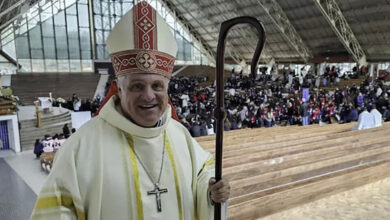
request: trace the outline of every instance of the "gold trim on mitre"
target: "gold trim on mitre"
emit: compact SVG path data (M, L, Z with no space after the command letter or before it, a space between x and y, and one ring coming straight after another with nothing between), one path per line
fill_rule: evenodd
M112 54L111 58L115 72L117 76L126 74L137 73L150 73L162 75L168 78L171 76L175 62L175 57L165 53L155 50L149 50L135 49L133 50L124 51Z

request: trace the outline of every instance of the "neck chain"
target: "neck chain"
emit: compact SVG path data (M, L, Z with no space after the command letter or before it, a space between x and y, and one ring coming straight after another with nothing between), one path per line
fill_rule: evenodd
M155 181L151 174L146 168L146 167L139 156L136 152L135 149L133 151L137 159L138 160L145 171L147 175L153 184L158 186L159 185L162 173L163 166L164 162L165 148L165 141L166 135L164 131L163 140L163 147L161 163L160 168L159 175L157 181Z
M163 166L164 162L165 148L166 137L166 133L164 131L163 136L163 149L161 163L159 174L157 181L154 181L153 177L152 176L148 171L140 158L137 153L136 153L134 148L133 147L133 151L137 159L145 171L150 180L154 185L154 189L150 191L147 191L147 195L155 195L157 210L159 212L163 211L162 210L161 205L161 195L162 193L166 193L169 191L165 188L161 188L160 190L160 186L159 186L162 173Z

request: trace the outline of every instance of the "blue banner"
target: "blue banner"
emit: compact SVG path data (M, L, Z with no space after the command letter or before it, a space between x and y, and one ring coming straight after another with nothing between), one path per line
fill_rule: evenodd
M9 148L8 131L7 121L6 120L4 121L0 121L0 138L2 143L1 144L0 150L8 150Z

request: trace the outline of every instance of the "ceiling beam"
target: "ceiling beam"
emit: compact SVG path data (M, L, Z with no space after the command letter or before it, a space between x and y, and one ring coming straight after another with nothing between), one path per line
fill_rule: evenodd
M258 38L258 33L254 31L254 29L249 26L245 26L247 27L245 31L247 34L248 32L251 37L245 36L243 37L248 45L253 45L253 52L254 52L257 44ZM271 60L274 57L270 54L268 49L266 53L265 47L264 46L261 56L262 54L264 58L266 57ZM231 12L234 13L236 17L245 16L244 14L238 12L243 12L240 10L236 10ZM232 0L230 3L234 4L234 8L240 8L240 7L239 3L235 0ZM257 39L254 42L249 40L251 38ZM263 37L266 39L266 36ZM263 43L266 44L266 42ZM248 61L251 62L251 60ZM242 34L241 35L242 37Z
M311 52L297 32L279 4L274 0L257 0L258 4L261 6L271 19L278 28L284 37L297 52L302 59L306 62L313 56Z
M216 54L214 50L207 44L199 32L186 20L185 20L183 16L180 16L180 14L177 8L168 0L161 0L161 2L165 7L167 9L174 15L176 19L181 25L187 29L187 30L195 39L201 46L203 49L203 51L209 59L210 61L214 61L215 59Z
M192 17L192 19L196 20L199 26L193 26L199 30L201 29L206 31L212 38L205 41L210 42L216 42L218 38L219 30L214 31L210 30L210 27L214 28L217 27L224 21L232 18L232 16L228 16L227 12L236 16L243 16L237 13L238 10L234 10L234 12L230 9L235 8L243 8L235 2L227 2L226 4L222 4L219 2L210 3L206 5L200 2L196 1L181 1L174 4L181 6L180 8L183 16L187 17ZM229 55L233 56L232 59L239 63L243 60L248 60L242 55L239 54L243 52L243 50L236 50L233 42L229 41L233 38L229 35L227 43L227 48L226 50ZM249 51L254 51L255 46L251 46L255 43L249 41L246 37L241 37L239 38L234 38L234 40L238 41ZM238 35L242 36L242 29L238 30L238 28L233 28L231 31L234 35ZM193 8L192 5L196 5L196 9L192 11L188 10L185 10L185 4L191 4L190 8ZM202 22L202 18L212 22L212 24L206 25ZM268 51L264 50L262 54L264 54ZM211 8L215 9L212 12ZM263 57L267 57L265 54ZM185 11L183 13L183 8Z
M390 10L390 5L377 5L375 6L368 7L357 9L348 9L344 11L343 12L344 16L347 17L363 16L367 16L373 14L384 13L388 13ZM309 9L313 6L304 6L306 7L302 7L291 9L285 10L286 13L290 14L294 14L299 15L299 13L300 9L305 8L305 10L311 10ZM311 18L309 17L309 18L304 15L300 18L294 19L295 20L304 20ZM317 17L318 19L318 16L313 16L312 18Z
M199 11L189 11L186 6L185 8L182 3L180 3L175 5L180 5L184 9L186 14L192 17L193 20L197 22L200 26L200 29L203 29L207 34L211 36L212 39L208 41L215 42L216 42L218 38L218 35L216 36L211 35L209 32L200 21L198 21L197 17L195 17L194 13L196 12L200 12L206 14L206 18L207 17L209 12L205 13L205 10ZM227 42L227 47L226 51L229 55L236 63L240 63L241 61L245 59L245 58L238 53L237 50L231 49L233 46L229 43L231 42ZM212 57L210 57L212 61L214 61L216 55L214 51L217 51L203 38L204 43L213 53ZM204 7L203 5L199 5L199 2L190 2L198 7ZM219 21L213 21L213 26L215 27L219 26ZM185 14L184 13L180 14L180 10L176 8L176 14L181 15ZM193 29L193 30L197 32L198 28L194 28L192 25ZM179 16L179 18L181 18L185 19L184 16ZM189 24L191 23L187 21L185 21ZM184 2L187 3L191 3L189 2ZM198 35L201 37L201 34Z
M355 9L346 11L343 12L344 16L349 20L357 20L353 18L356 16L364 16L362 17L368 16L372 14L385 13L390 12L390 5L382 5L380 6L372 7L364 9L359 10ZM314 16L305 16L298 18L294 19L294 23L296 24L307 23L319 22L322 18L317 15L312 15ZM366 24L371 22L375 22L377 21L373 21L367 20L369 21L356 21L359 25L364 24ZM388 20L384 18L383 22L384 21L388 22ZM292 12L294 10L290 10L291 12L288 13L295 14Z
M22 0L18 2L14 4L13 4L6 9L1 12L0 14L0 18L2 17L11 11L16 8L20 5L24 3L26 0Z
M241 62L246 59L240 54L237 51L234 47L230 42L226 42L226 50L229 55L237 64L241 63ZM198 8L203 8L203 10L201 10L201 14L202 12L205 16L203 17L207 19L210 21L219 29L219 27L222 22L221 22L218 20L212 20L208 17L212 17L210 15L210 10L209 10L211 7L204 8L204 5L199 5L201 4L197 1L194 1L193 4L197 5ZM226 15L224 13L220 13L223 14L223 18L226 19ZM221 6L217 7L214 8L220 9ZM217 42L218 36L215 37L217 37L216 40ZM232 30L235 31L237 30Z
M336 1L337 0L314 0L315 3L320 10L323 15L338 37L341 42L354 59L360 65L367 65L365 52L352 31L352 30L345 18Z

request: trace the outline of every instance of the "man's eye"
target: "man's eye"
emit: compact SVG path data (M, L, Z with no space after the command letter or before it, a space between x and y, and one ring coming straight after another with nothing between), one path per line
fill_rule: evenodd
M132 91L138 91L143 89L143 85L141 84L135 84L131 86L130 89Z
M153 83L152 87L154 90L161 91L164 87L162 84L158 83L154 84Z

